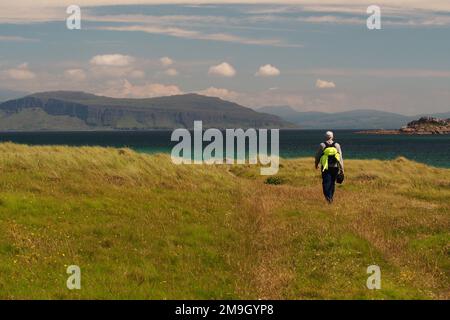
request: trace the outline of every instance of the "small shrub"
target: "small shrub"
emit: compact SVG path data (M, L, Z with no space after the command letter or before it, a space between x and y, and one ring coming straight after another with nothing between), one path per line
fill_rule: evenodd
M284 183L285 182L284 179L278 176L271 176L273 177L269 177L265 180L265 184L276 185L280 185Z

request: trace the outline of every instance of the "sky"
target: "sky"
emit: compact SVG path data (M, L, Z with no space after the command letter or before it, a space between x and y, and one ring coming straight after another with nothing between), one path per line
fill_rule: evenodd
M107 96L141 98L194 92L233 101L252 108L288 105L299 111L314 111L335 112L359 109L374 109L410 115L450 111L450 1L382 0L369 2L358 0L340 0L314 1L306 0L266 1L262 0L228 1L92 0L41 0L2 0L0 7L0 90L31 92L59 90L79 90ZM81 30L69 30L66 25L67 7L73 3L81 7ZM377 4L381 10L381 30L369 30L366 25L368 5Z

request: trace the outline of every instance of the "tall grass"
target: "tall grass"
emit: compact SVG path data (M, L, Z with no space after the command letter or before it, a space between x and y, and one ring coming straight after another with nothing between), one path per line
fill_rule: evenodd
M125 149L82 147L31 147L7 143L0 146L0 298L51 298L74 299L86 298L153 299L260 299L335 299L393 299L416 298L424 299L449 298L450 170L433 168L401 158L391 161L347 160L346 183L338 188L334 205L326 205L321 192L319 172L313 170L313 159L282 160L277 185L268 184L255 166L173 165L167 155L144 155ZM66 268L74 263L82 269L82 289L71 291L66 288ZM366 289L366 267L373 264L380 265L382 274L382 290Z

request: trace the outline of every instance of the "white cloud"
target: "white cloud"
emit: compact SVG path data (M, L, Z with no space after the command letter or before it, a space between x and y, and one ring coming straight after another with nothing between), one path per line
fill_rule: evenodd
M334 88L336 87L335 83L330 81L327 81L319 79L316 82L316 87L321 89Z
M174 62L171 58L167 57L162 57L160 60L161 64L165 67L171 66Z
M129 26L112 26L98 27L99 30L134 32L143 32L153 34L161 34L174 37L198 40L204 40L226 42L237 43L251 45L257 45L281 47L303 47L299 44L289 44L277 39L260 39L248 38L225 33L207 33L170 26L170 27L154 25L133 25Z
M215 97L218 97L225 100L234 100L238 98L239 94L236 92L226 89L222 88L210 87L209 88L199 91L196 93L203 95Z
M116 54L109 54L105 55L98 55L93 57L90 62L92 65L103 66L111 66L122 67L129 66L134 60L134 58L130 56L126 55Z
M177 95L183 93L178 86L174 85L168 85L157 83L147 83L143 85L134 85L127 80L123 80L121 85L116 87L112 87L105 91L101 93L107 96L116 97L127 98L145 98L165 96Z
M245 14L269 18L275 17L279 18L283 12L316 12L330 14L352 14L365 16L365 9L374 2L367 0L330 0L318 4L318 0L247 0L243 1L237 0L221 0L220 3L242 4L260 4L257 9L242 9ZM69 5L73 4L73 0L43 0L39 1L33 0L2 0L0 4L0 22L11 23L29 23L55 21L61 21L64 17L65 8ZM376 4L383 8L383 17L385 18L396 12L405 17L414 17L423 13L432 17L426 21L410 21L416 26L448 25L449 21L441 15L450 12L450 0L378 0ZM83 20L94 21L106 21L113 22L117 19L127 22L160 24L164 19L174 21L180 18L175 15L164 17L155 21L150 17L143 20L136 14L133 18L125 17L128 15L95 15L90 7L109 5L154 4L168 4L185 5L190 3L201 4L213 4L215 0L77 0L77 4L83 8ZM351 19L339 19L334 23L354 23ZM409 24L409 21L398 21L400 25ZM312 16L310 23L317 20ZM390 23L385 20L385 24Z
M167 69L164 73L169 76L177 76L179 74L177 70L174 68L171 68Z
M144 72L140 70L131 70L133 71L129 72L128 76L132 78L139 79L145 78L145 72Z
M125 67L105 66L93 66L89 71L91 77L97 79L108 79L121 78L121 79L130 77L131 78L136 78L130 73L132 73L134 69L129 67Z
M298 18L298 21L311 23L326 24L353 24L360 25L365 22L364 15L361 19L361 17L346 17L334 15L324 15L322 16L316 16L302 17Z
M14 1L2 0L0 3L0 22L4 23L25 24L54 21L61 21L61 7L60 9L56 3L53 7L46 6L38 1L33 1L27 4L23 4L23 0L19 1ZM66 11L64 9L63 13Z
M213 75L225 77L233 77L236 75L236 71L234 67L228 63L226 62L224 62L220 64L219 65L211 66L208 73L211 75Z
M69 70L65 70L64 75L67 78L74 81L84 81L86 78L86 74L84 70L80 69L67 69Z
M266 77L270 77L279 76L280 74L280 70L274 66L270 64L266 64L266 65L260 67L258 71L255 75L257 76Z
M77 0L77 4L81 6L121 5L132 4L196 4L217 4L217 0ZM450 10L450 3L446 0L430 0L426 1L420 0L377 0L378 5L394 5L404 8L418 8L434 10ZM47 0L43 1L29 0L2 0L2 5L13 7L44 8L47 7L67 6L73 4L73 0ZM275 2L274 0L221 0L220 3L232 3L265 4L290 4L313 5L317 5L318 0L279 0ZM362 5L372 4L372 2L365 0L327 0L325 5L340 5L344 6L351 5Z
M7 70L6 71L7 76L12 79L17 80L30 80L36 78L36 74L31 71L28 66L28 63L24 63L18 66L18 67Z
M3 42L39 42L39 40L37 39L28 38L17 36L0 36L0 41Z
M391 78L450 78L450 70L440 69L442 70L432 69L399 69L395 68L389 69L354 69L356 68L342 69L337 68L335 69L316 69L304 71L302 69L301 73L304 74L319 76L340 76L349 77L356 76L354 77L366 76L370 77ZM300 74L300 70L298 73Z
M257 92L239 92L223 88L209 87L196 93L208 96L218 97L222 99L235 102L246 107L255 108L266 106L289 105L295 108L301 109L304 104L304 100L302 94L295 92L295 93L278 90L269 90Z
M91 67L89 71L91 78L102 79L125 78L140 79L145 78L145 72L141 70L135 69L136 65L135 63L136 59L132 56L119 54L108 54L104 55L97 55L93 57L90 61Z

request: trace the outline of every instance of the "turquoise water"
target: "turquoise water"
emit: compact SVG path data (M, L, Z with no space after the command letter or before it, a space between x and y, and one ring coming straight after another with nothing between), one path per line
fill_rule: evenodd
M335 131L336 139L342 146L344 158L359 159L391 159L402 156L412 160L435 166L450 168L450 135L436 136L377 135L357 134L351 130ZM161 152L169 154L175 143L170 141L171 131L160 130L152 131L135 131L91 132L8 132L0 133L0 140L33 145L57 145L129 147L139 152L154 153ZM296 157L313 156L319 143L323 141L323 131L309 130L280 130L280 156L285 157Z

